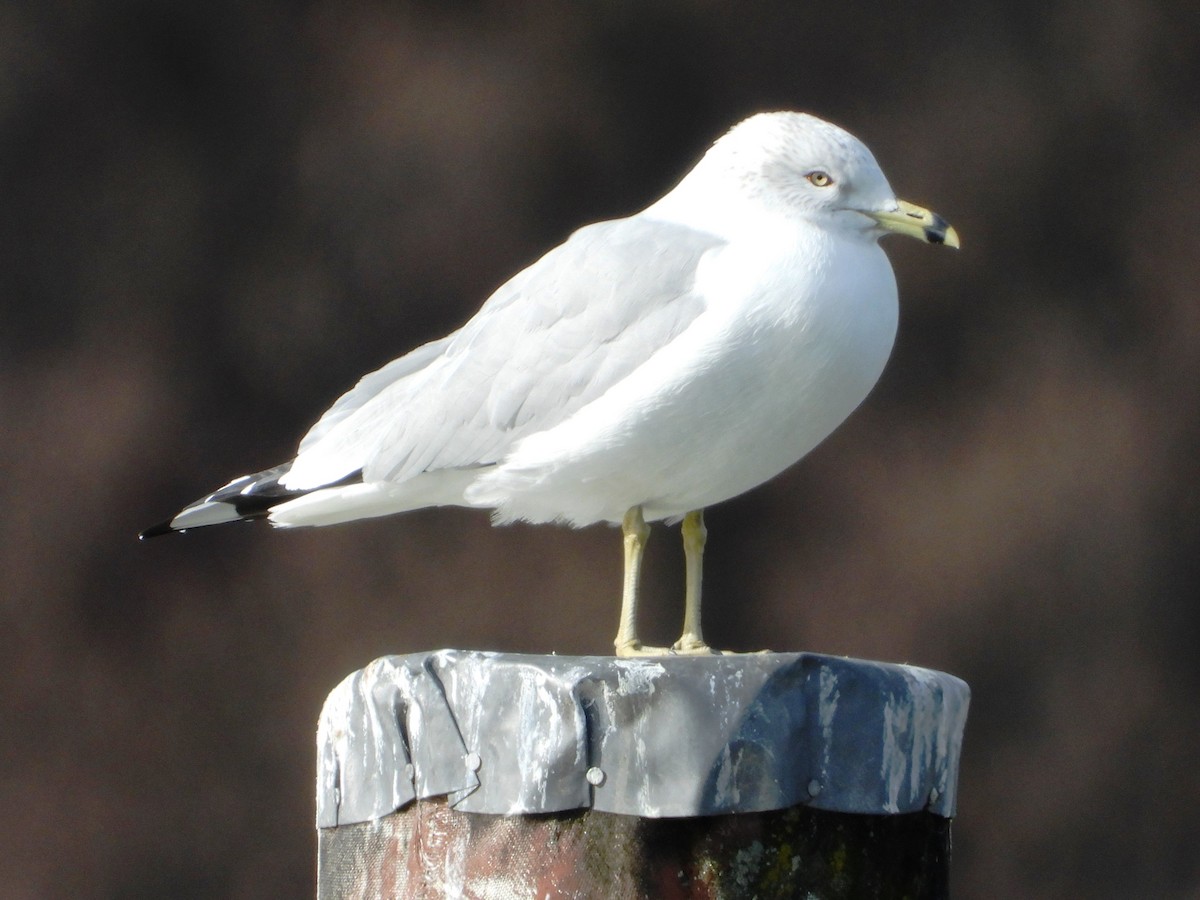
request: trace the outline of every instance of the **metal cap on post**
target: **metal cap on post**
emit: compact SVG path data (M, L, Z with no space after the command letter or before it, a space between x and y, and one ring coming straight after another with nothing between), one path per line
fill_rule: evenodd
M954 815L959 757L969 698L966 683L949 675L913 667L809 654L644 658L528 656L450 650L383 658L347 678L330 694L320 719L317 806L320 897L686 897L705 889L707 896L945 896L950 819Z

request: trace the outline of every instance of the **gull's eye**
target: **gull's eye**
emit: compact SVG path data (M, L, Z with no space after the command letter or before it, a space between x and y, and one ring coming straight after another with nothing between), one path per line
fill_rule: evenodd
M832 178L826 171L816 170L809 173L805 176L810 183L817 187L825 187L830 186L834 183Z

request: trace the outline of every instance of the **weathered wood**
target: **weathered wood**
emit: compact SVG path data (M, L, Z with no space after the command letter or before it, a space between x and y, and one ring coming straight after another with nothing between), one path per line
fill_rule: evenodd
M608 898L662 900L677 898L871 900L947 897L951 820L926 812L897 815L867 815L829 812L801 806L779 811L677 819L652 819L586 810L544 815L508 816L455 812L441 799L417 801L403 811L373 822L319 830L320 900L403 898Z

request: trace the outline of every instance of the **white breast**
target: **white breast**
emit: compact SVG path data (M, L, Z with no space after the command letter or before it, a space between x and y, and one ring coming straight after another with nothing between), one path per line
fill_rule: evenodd
M471 504L495 508L501 520L566 521L581 525L597 521L618 521L631 506L642 505L648 520L672 518L743 493L782 472L816 446L861 403L882 372L893 343L897 319L897 287L887 258L875 242L832 233L790 222L787 226L740 239L705 259L696 283L710 304L693 326L622 382L559 426L524 439L501 466L484 474L465 494Z

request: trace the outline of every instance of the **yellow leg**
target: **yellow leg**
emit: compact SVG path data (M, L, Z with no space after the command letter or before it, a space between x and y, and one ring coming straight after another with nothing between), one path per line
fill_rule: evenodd
M686 573L685 612L682 636L672 647L677 653L698 655L716 653L705 642L702 635L701 614L703 554L707 536L707 532L703 518L703 509L687 513L683 520L681 530L685 554Z
M625 514L622 524L624 551L624 574L622 604L619 628L615 642L616 655L620 657L663 655L671 652L666 648L649 647L643 646L637 636L636 620L641 566L645 545L651 530L645 522L640 506L635 506Z

